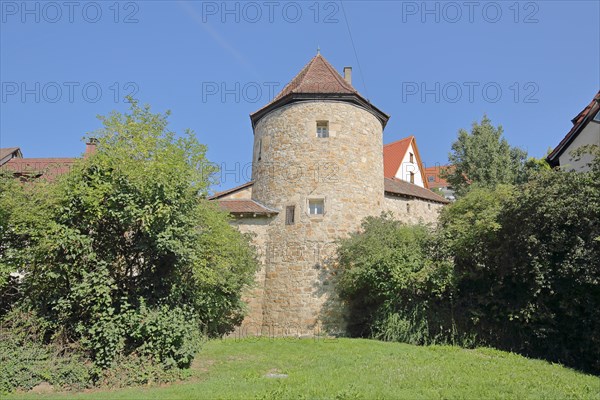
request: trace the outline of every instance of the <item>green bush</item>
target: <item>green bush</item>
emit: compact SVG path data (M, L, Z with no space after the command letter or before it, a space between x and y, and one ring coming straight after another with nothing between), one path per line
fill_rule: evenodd
M415 306L411 312L395 312L384 309L383 314L374 320L373 327L373 337L380 340L387 341L394 341L418 345L421 344L427 344L431 342L431 338L428 321L426 317L426 310L424 310L424 304L420 306Z
M428 326L436 327L440 324L435 320L439 315L436 303L442 293L452 284L451 265L438 256L439 246L429 228L422 226L407 226L396 220L389 214L383 214L379 217L369 217L364 220L360 232L354 233L347 239L341 241L338 251L338 258L340 269L339 283L337 287L341 298L348 303L350 314L348 320L349 333L354 336L369 336L392 340L399 340L414 343L428 343L432 336Z
M464 346L487 345L553 361L600 374L600 167L597 163L589 173L541 170L532 174L528 182L519 186L499 185L492 189L473 186L466 195L442 211L438 230L434 233L421 226L406 226L387 215L365 219L361 230L342 242L339 249L340 274L339 285L340 295L350 306L350 334L418 344L445 342Z
M442 212L441 225L455 265L456 290L454 294L454 310L460 329L476 334L478 338L489 345L559 362L596 373L600 370L600 172L579 173L556 170L539 173L527 183L516 188L500 187L494 190L474 190Z
M156 363L161 363L165 369L189 367L202 341L202 333L199 322L191 310L185 310L178 307L172 308L165 306L152 310L143 305L140 312L135 318L128 334L136 353L149 358Z

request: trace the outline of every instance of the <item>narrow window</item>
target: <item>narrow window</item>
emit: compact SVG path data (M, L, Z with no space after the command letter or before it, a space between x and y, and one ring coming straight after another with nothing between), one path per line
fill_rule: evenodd
M295 206L287 206L286 209L286 217L285 224L288 225L293 225L295 222Z
M323 215L324 213L324 200L322 199L313 199L309 200L309 214L314 216Z
M408 213L410 213L410 204L408 203L406 204L407 212Z
M414 180L415 180L414 176L415 176L414 172L410 172L410 183L414 184Z
M317 129L316 133L318 138L328 138L329 136L329 132L328 121L317 121Z
M258 148L258 155L257 160L260 161L262 157L262 139L259 139Z
M410 163L414 163L414 155L413 153L409 153L410 161Z

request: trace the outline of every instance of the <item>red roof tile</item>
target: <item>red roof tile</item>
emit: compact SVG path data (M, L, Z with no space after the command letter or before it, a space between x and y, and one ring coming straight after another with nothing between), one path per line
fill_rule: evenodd
M392 143L387 144L383 146L384 170L384 176L387 178L394 178L407 151L414 137L410 135L409 137L402 139Z
M449 185L446 179L440 177L442 170L449 168L448 166L435 166L431 167L425 168L425 174L428 184L429 188L437 188L448 187ZM429 180L430 175L434 177L433 180Z
M345 81L329 62L328 62L319 54L311 59L307 65L300 71L292 81L285 86L279 94L272 101L276 101L291 93L333 93L337 94L346 93L358 93L349 83Z
M386 193L398 195L405 197L422 199L444 204L450 203L449 201L443 197L438 195L430 190L396 178L384 178L384 189Z
M553 166L557 166L559 162L558 158L575 138L595 115L600 108L600 89L592 100L576 117L572 119L573 126L558 145L547 157L547 161Z
M374 106L366 99L359 94L335 69L322 55L318 54L310 60L308 64L294 77L270 103L250 115L253 126L267 113L276 108L295 101L317 98L327 98L351 102L360 105L376 116L381 122L384 127L390 117Z
M18 176L40 177L42 176L51 181L56 179L57 177L70 171L71 167L78 159L76 158L13 158L1 167L2 169L11 171Z
M233 214L242 214L265 215L269 215L278 214L278 211L274 210L262 205L254 200L244 199L238 199L236 200L217 200L221 208Z

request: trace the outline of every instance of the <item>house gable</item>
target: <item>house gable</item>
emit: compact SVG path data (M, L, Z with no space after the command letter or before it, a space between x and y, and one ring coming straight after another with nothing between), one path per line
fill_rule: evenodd
M425 178L425 173L414 135L389 144L384 145L384 176L387 178L394 178L413 183L418 186L424 188L429 188L428 184Z
M22 158L23 156L19 147L14 147L10 148L0 148L0 166L4 165L5 164L9 161L14 158Z
M550 165L555 166L569 166L576 170L585 170L588 164L591 160L591 156L586 156L579 160L575 160L571 157L570 152L584 145L591 144L600 145L600 122L598 116L600 109L600 91L599 91L592 100L576 117L572 119L573 126L553 151L548 155L547 160Z
M252 187L254 183L252 180L248 182L233 188L224 191L218 192L213 195L209 197L209 200L224 200L247 199L251 199L252 195Z

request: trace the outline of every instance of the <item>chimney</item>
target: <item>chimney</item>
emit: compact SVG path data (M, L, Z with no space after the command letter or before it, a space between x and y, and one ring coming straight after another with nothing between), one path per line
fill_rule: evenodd
M93 138L90 138L86 143L86 147L84 157L85 158L89 157L91 154L95 153L96 149L97 139Z
M344 67L344 78L345 80L348 84L352 85L352 67Z

